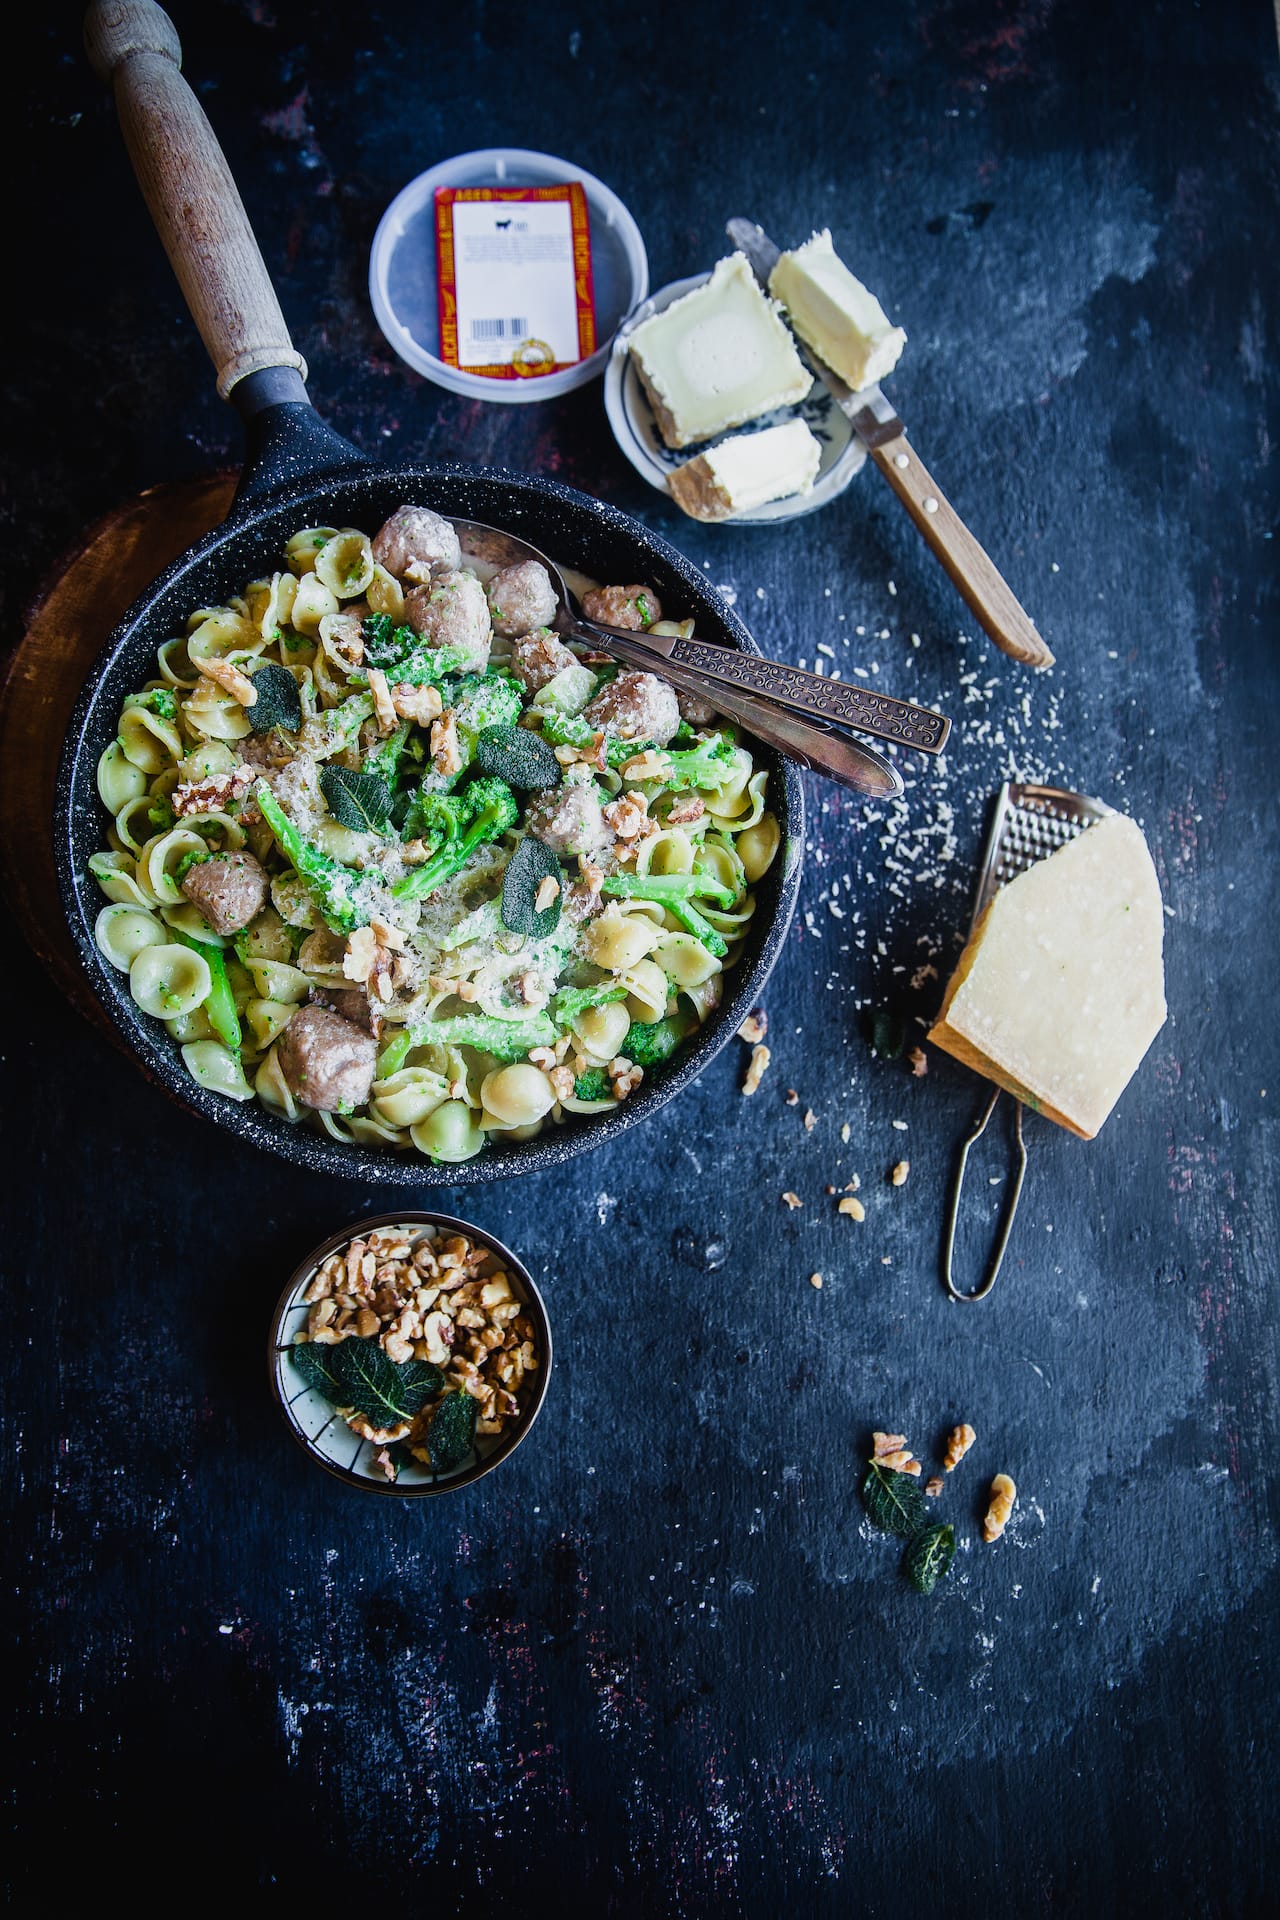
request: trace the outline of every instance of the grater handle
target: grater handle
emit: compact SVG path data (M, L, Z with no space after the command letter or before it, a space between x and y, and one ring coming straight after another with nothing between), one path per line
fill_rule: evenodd
M985 1274L977 1288L967 1293L956 1289L953 1272L956 1233L966 1171L971 1150L984 1133L1000 1097L1001 1088L997 1086L980 1118L963 1144L957 1165L945 1234L943 1272L947 1292L952 1300L966 1304L980 1301L989 1294L1000 1272L1017 1211L1027 1167L1027 1152L1023 1132L1023 1104L1015 1099L1015 1143L1016 1171L1012 1189L1006 1200L1000 1225Z

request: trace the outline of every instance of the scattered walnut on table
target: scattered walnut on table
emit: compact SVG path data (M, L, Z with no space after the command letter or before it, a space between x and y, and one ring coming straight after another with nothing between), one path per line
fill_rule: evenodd
M905 1435L875 1431L873 1435L873 1463L887 1469L918 1477L922 1471L920 1462L914 1458L906 1443Z
M764 1041L768 1030L768 1015L763 1007L753 1008L744 1019L738 1030L738 1037L749 1044L754 1046Z
M1017 1491L1014 1481L1006 1474L1000 1473L995 1476L991 1484L991 1500L982 1525L982 1537L985 1542L993 1542L1001 1536L1013 1509Z
M969 1423L961 1423L952 1429L945 1446L943 1460L944 1472L951 1473L973 1445L977 1437L974 1429Z
M758 1089L764 1074L770 1064L771 1056L770 1048L763 1044L758 1044L753 1047L746 1075L742 1084L742 1093L748 1096L753 1095Z
M865 1208L862 1202L852 1195L848 1195L839 1200L837 1209L840 1214L859 1222L864 1221L866 1217Z
M941 1493L944 1483L942 1476L933 1475L925 1482L924 1491L925 1495L930 1498L935 1498Z
M781 1198L790 1211L801 1208L803 1204L801 1199L794 1191L788 1190L782 1193Z
M891 1171L890 1178L891 1184L895 1187L900 1187L904 1185L909 1175L910 1163L905 1160L896 1163Z

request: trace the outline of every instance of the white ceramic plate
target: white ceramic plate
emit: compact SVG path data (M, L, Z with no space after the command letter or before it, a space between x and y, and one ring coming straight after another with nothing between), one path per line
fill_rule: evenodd
M637 325L710 279L707 272L669 284L636 306L623 322L615 336L605 375L605 404L611 427L621 450L638 473L660 492L668 493L667 474L704 448L669 449L661 438L645 391L629 352L629 336ZM823 446L819 470L811 491L771 502L752 512L717 524L762 524L790 519L812 512L840 495L865 462L866 454L846 418L822 384L816 380L807 398L796 405L779 408L733 432L754 431L797 417L803 419Z

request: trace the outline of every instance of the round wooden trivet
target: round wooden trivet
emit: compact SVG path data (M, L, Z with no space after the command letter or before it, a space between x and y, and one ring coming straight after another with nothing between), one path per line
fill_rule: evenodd
M229 508L238 476L230 472L154 487L101 519L51 572L28 613L24 635L5 664L0 689L0 863L9 904L27 940L74 1006L115 1038L115 1030L93 992L68 931L51 852L57 766L72 708L99 654L120 617L171 561L222 521Z

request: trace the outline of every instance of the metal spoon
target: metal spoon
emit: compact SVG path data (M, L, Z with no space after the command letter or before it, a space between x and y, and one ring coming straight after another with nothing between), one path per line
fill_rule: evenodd
M563 638L576 639L642 670L657 671L678 688L700 696L799 763L843 785L878 798L903 792L902 776L887 758L847 738L838 728L851 727L930 753L942 750L951 722L939 713L793 667L690 638L617 629L585 619L558 566L543 551L507 531L464 519L453 519L465 555L486 568L494 570L532 559L546 568L558 600L555 629Z

